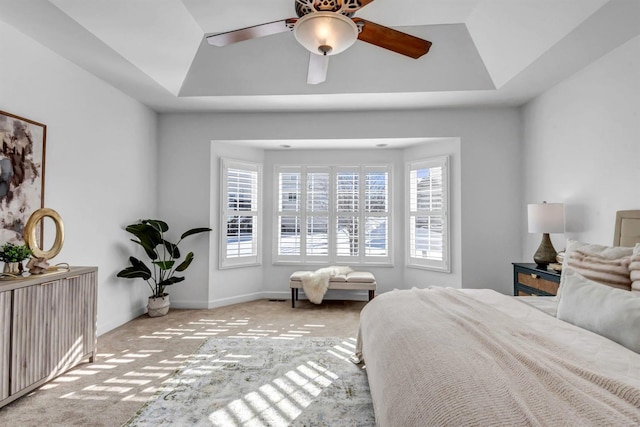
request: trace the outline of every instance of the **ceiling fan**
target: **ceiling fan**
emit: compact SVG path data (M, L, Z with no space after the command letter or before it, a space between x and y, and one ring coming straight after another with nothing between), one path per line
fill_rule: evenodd
M307 84L317 84L325 81L330 56L340 53L350 47L357 39L409 57L416 59L427 53L432 43L405 33L353 16L355 12L374 0L294 0L297 18L290 18L218 34L210 35L206 37L209 44L222 47L234 43L292 30L297 41L311 52L308 71Z

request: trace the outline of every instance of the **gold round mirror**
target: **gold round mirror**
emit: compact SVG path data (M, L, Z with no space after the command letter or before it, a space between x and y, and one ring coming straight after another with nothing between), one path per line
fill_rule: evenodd
M44 258L48 260L54 257L61 251L64 240L64 229L61 217L55 210L47 208L42 208L35 211L29 218L25 226L24 237L25 243L31 250L35 258ZM50 249L46 251L42 248L38 246L38 242L36 234L36 230L39 223L46 217L51 218L54 222L56 231L53 245Z

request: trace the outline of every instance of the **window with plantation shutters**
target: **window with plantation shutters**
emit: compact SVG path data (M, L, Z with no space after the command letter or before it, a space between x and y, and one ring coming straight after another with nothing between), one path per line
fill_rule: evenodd
M412 266L450 272L449 261L448 213L448 156L431 159L407 164L408 198L408 222L408 265Z
M260 223L261 165L245 162L222 159L221 164L222 219L221 229L224 236L221 240L220 261L220 268L228 268L238 266L255 265L260 263L260 249L259 245Z
M391 260L388 231L390 222L389 201L389 182L390 168L386 166L333 167L327 166L303 166L297 167L278 167L276 171L278 208L276 214L277 239L274 262L309 263L324 263L333 262L353 264L388 264Z

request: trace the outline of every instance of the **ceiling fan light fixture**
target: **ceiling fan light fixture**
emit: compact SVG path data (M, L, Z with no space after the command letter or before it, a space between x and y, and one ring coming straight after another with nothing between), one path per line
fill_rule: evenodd
M358 37L358 27L351 19L341 14L334 12L313 12L304 16L297 21L293 29L294 36L301 45L314 54L327 55L334 55L342 52L354 44Z

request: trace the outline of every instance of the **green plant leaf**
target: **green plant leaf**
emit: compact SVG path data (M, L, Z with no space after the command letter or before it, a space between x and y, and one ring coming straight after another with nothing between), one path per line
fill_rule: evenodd
M133 234L140 239L147 239L152 242L156 246L162 242L162 237L161 233L157 229L152 226L147 224L142 223L140 224L133 224L126 227L125 230Z
M166 260L162 261L155 261L152 263L156 265L162 270L170 270L173 266L175 263L175 261L171 260Z
M165 240L164 245L167 251L170 255L170 257L176 259L176 258L180 258L180 253L179 249L177 245Z
M181 282L186 279L183 277L174 276L172 277L167 279L159 283L158 285L161 289L165 287L171 285Z
M134 257L129 257L130 263L133 265L118 272L117 277L126 278L141 278L148 281L151 277L151 272L144 262L141 261Z
M153 260L157 259L158 257L154 249L154 247L150 246L150 242L144 242L137 240L133 239L129 239L138 245L142 246L146 253L149 258Z
M129 225L125 230L135 235L139 240L139 244L141 244L151 259L157 259L156 248L159 245L163 244L162 234L155 228L151 225L143 223L135 224Z
M193 260L194 256L193 252L189 252L181 264L180 263L176 269L176 271L177 271L181 272L187 269Z
M191 235L198 234L198 233L209 232L211 231L211 228L208 228L202 227L200 228L194 228L187 231L182 234L181 239L183 239Z
M161 220L147 219L148 220L143 220L142 223L147 224L153 228L160 233L163 233L168 231L169 227L167 223Z

